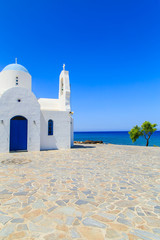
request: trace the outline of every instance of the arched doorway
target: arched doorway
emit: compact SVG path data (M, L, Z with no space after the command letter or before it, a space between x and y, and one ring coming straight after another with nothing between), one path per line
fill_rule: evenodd
M27 150L27 128L28 122L26 118L22 116L16 116L11 119L10 120L10 151Z

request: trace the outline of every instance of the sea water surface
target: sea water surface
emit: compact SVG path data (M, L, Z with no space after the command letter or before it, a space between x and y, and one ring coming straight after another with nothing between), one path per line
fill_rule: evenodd
M132 143L132 141L129 136L128 131L108 131L104 132L74 132L74 140L77 141L94 140L94 141L98 140L102 141L107 144L111 144L126 145L133 145L144 146L146 145L146 141L144 137L140 137L135 143ZM153 133L149 141L149 146L155 146L153 145L160 146L160 131L157 131Z

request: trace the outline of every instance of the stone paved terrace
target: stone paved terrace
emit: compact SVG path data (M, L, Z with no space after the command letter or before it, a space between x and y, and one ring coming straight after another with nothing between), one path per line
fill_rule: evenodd
M39 239L48 240L61 239L65 240L70 239L77 239L103 240L101 239L134 240L142 239L145 240L160 240L160 148L107 145L84 146L82 145L66 151L46 151L30 153L20 153L0 154L0 239L21 239L30 240Z

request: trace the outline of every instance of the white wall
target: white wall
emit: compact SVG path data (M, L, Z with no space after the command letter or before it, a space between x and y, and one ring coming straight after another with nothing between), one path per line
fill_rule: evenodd
M71 119L70 118L71 128L70 127L71 134L70 132L71 140L71 147L75 146L74 145L74 122L72 117L70 117Z
M41 110L60 110L60 103L59 99L52 99L44 98L40 98L39 100L38 98L39 105L40 103Z
M8 89L14 87L22 87L27 89L31 91L31 75L29 73L21 71L11 70L8 70L0 72L0 93L2 93ZM18 85L16 85L16 77L18 77Z
M70 114L71 109L70 108L70 93L69 72L64 70L63 70L60 75L59 80L59 99L44 99L40 98L38 101L40 105L41 113L41 141L40 146L41 150L56 149L65 149L69 148L74 145L73 144L74 139L73 132L73 120ZM49 135L48 134L48 120L51 120L50 119L54 121L54 132L53 136ZM63 80L63 95L61 89L61 84Z
M10 138L10 119L15 116L20 115L25 117L28 121L28 133L27 150L30 151L36 151L40 150L40 106L36 98L33 93L28 90L24 88L16 87L15 87L6 91L0 98L0 152L9 152ZM21 102L16 101L20 98Z
M70 135L71 129L70 130L71 125L70 123L71 119L70 115L68 112L64 111L50 111L42 110L41 113L41 141L40 146L41 150L56 149L67 149L71 147L71 133ZM54 123L53 130L53 136L49 135L48 134L48 120L52 119Z

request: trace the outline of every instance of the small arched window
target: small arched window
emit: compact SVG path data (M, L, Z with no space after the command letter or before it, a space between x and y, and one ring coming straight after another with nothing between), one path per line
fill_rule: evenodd
M64 86L63 81L63 77L61 80L61 95L63 95Z
M53 135L53 120L50 119L48 122L48 135Z

